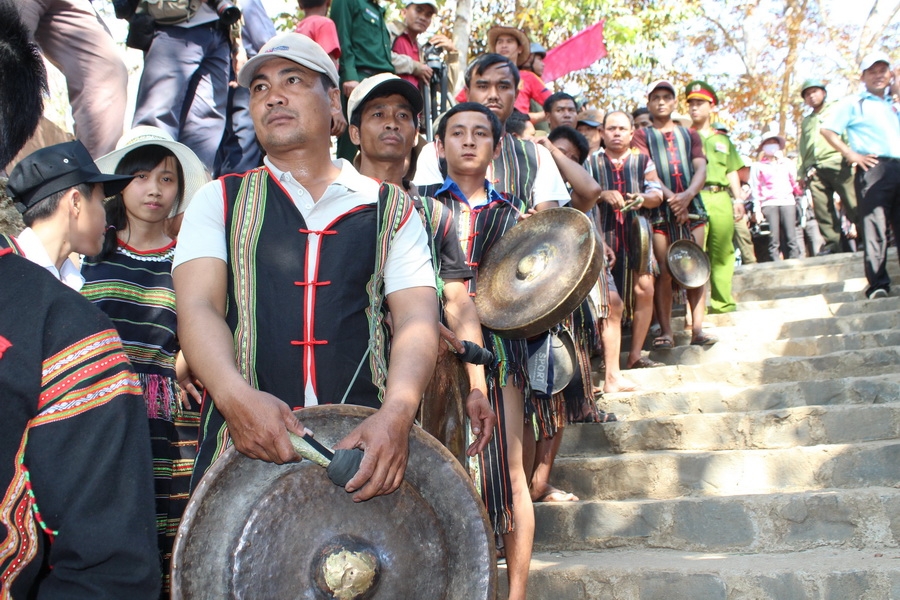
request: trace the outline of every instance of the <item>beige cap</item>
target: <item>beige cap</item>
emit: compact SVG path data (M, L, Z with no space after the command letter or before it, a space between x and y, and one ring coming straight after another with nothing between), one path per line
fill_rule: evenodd
M337 88L339 84L339 77L333 61L320 45L307 36L297 33L290 32L277 35L269 40L260 50L258 54L247 61L238 74L237 80L242 87L249 87L252 80L262 63L273 58L284 58L320 73L326 74Z

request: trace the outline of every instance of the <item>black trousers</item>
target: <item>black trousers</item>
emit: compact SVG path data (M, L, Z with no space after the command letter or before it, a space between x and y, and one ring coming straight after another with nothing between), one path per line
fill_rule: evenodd
M890 222L895 238L900 248L900 172L900 159L896 158L879 157L877 164L865 171L857 166L855 177L855 181L864 241L864 258L865 274L868 281L867 293L879 288L889 290L891 281L886 269L886 258L888 247L888 236L887 227Z

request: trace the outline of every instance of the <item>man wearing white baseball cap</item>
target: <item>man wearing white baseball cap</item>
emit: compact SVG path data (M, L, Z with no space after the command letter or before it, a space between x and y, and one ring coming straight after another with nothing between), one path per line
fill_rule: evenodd
M870 299L886 297L890 291L890 280L886 266L888 244L887 225L891 223L899 246L900 240L896 233L900 230L900 118L898 114L898 83L890 69L890 59L883 53L874 53L865 57L860 65L862 82L866 90L842 100L832 109L822 126L821 133L851 166L855 166L855 185L864 245L864 264L868 286L865 294ZM841 138L846 133L847 143Z
M291 410L318 404L347 402L379 409L336 446L366 451L358 473L345 486L357 502L394 491L402 481L408 454L408 434L435 363L438 341L435 278L425 232L406 194L396 186L382 185L359 174L350 163L329 157L330 120L340 111L337 71L332 60L318 44L302 34L288 33L274 37L238 73L238 83L250 88L250 111L259 141L267 153L264 166L241 175L227 175L201 189L186 212L173 269L182 346L196 375L205 383L212 402L204 402L194 485L230 439L244 455L281 464L298 458L289 441L288 431L302 436L304 429ZM383 305L392 313L393 324L388 371L387 333L383 321Z

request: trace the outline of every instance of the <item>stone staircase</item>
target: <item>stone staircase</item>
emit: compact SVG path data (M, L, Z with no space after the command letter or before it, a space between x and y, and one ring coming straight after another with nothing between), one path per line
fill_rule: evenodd
M535 548L528 598L544 600L823 600L900 599L900 295L865 301L861 254L846 254L741 267L734 278L738 312L706 317L721 342L709 348L691 347L687 331L676 336L676 349L651 355L670 366L627 373L648 392L607 395L603 408L618 415L619 423L568 426L551 482L580 496L580 503L536 504ZM900 283L897 255L890 253L890 275ZM501 595L505 589L505 572L501 572Z

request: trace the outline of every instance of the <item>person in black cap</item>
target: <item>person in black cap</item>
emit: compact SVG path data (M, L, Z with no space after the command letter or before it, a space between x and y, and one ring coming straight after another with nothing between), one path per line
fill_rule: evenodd
M8 191L22 215L26 228L16 238L0 236L0 247L8 247L46 269L58 279L75 290L80 290L84 282L79 270L68 257L72 252L92 257L100 252L105 237L106 221L103 199L119 192L127 186L134 176L102 174L81 142L71 141L41 149L33 153L16 165L8 180Z

